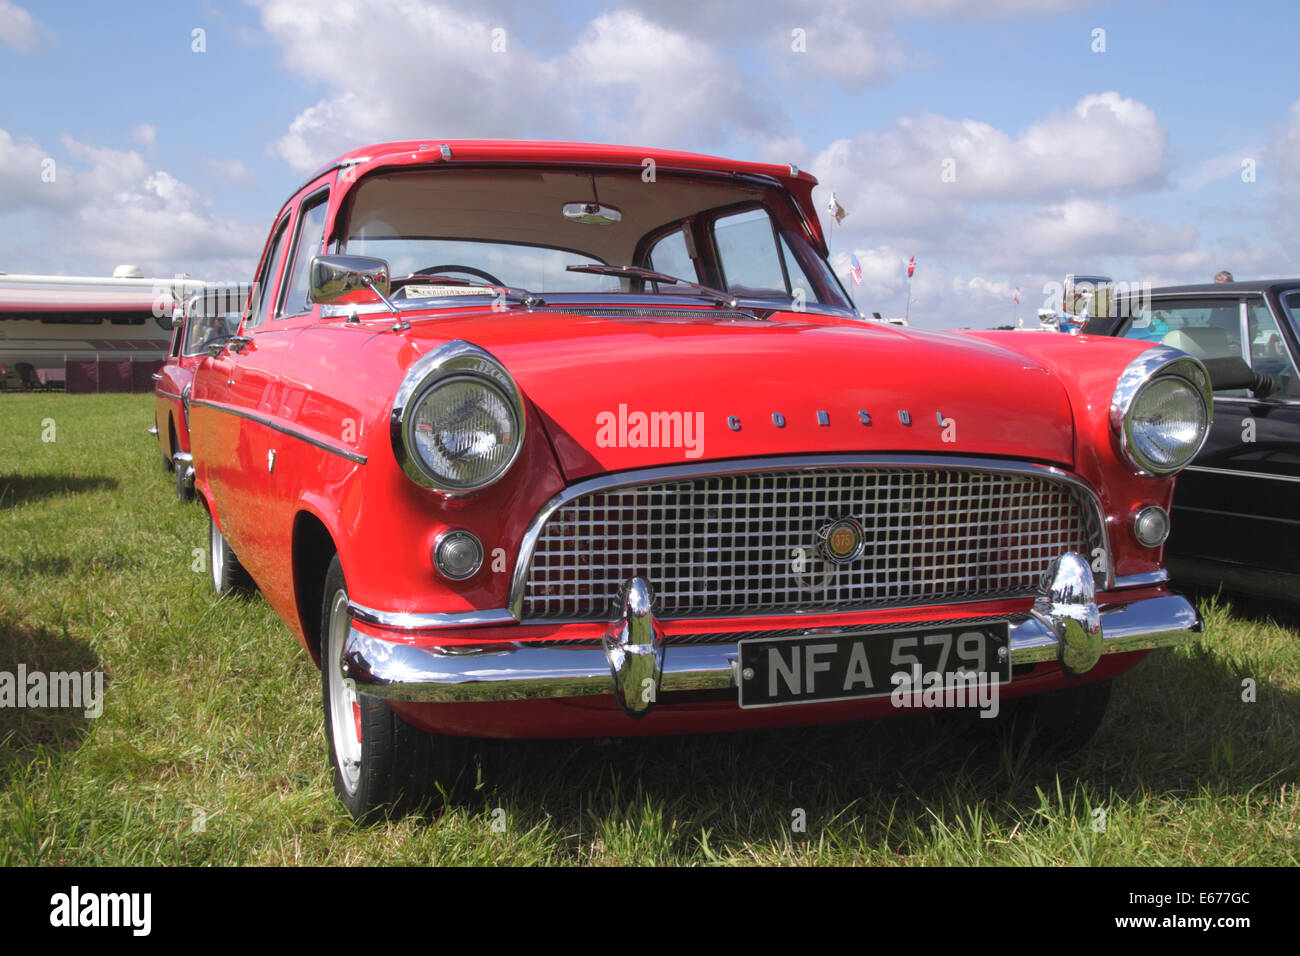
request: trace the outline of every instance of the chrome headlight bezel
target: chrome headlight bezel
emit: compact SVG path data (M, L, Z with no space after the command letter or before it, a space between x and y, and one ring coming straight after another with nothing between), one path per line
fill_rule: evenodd
M390 439L397 462L408 478L417 484L448 497L456 497L475 493L496 483L510 471L522 451L526 426L525 408L522 393L503 365L484 349L461 339L443 345L416 361L407 371L395 396L390 419ZM410 432L419 406L436 388L454 379L467 379L477 379L504 398L517 423L510 452L505 463L486 479L472 485L457 483L433 471L421 456Z
M1208 438L1213 419L1213 395L1208 372L1198 359L1180 350L1165 346L1155 346L1142 353L1129 364L1119 378L1110 405L1110 424L1122 456L1138 474L1150 477L1163 477L1175 474L1187 466L1200 452ZM1149 460L1136 445L1132 432L1132 411L1144 390L1156 383L1168 379L1176 380L1190 388L1199 400L1203 418L1200 437L1192 451L1172 467Z

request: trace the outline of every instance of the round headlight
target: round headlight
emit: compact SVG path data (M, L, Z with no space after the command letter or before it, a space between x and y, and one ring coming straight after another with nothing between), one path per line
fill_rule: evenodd
M1123 454L1141 474L1164 476L1181 470L1198 454L1207 437L1212 419L1212 397L1208 374L1198 360L1176 349L1158 346L1148 350L1133 361L1120 377L1111 405L1111 422Z
M418 360L409 370L395 398L392 415L392 445L402 470L417 484L448 494L466 493L490 486L509 470L523 446L524 408L521 394L504 367L485 351L464 341L451 342Z
M409 445L427 471L450 489L471 489L485 486L501 475L511 462L517 446L519 423L509 401L499 390L483 380L467 376L440 381L417 399L410 421Z
M1194 388L1182 378L1167 377L1153 380L1138 392L1129 413L1128 432L1134 457L1148 470L1158 474L1163 474L1178 470L1187 464L1199 450L1208 424L1205 404Z

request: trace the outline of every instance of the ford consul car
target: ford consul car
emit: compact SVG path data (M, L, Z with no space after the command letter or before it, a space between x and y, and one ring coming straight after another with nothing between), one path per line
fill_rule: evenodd
M1199 631L1195 609L1166 590L1162 556L1174 476L1202 447L1212 414L1206 369L1187 353L1144 341L911 330L863 321L830 267L807 172L675 152L574 144L428 141L381 144L347 154L312 177L276 215L238 335L198 364L189 408L196 492L210 513L211 573L219 592L256 586L320 665L324 726L339 799L359 818L408 804L459 774L464 737L588 737L696 733L855 721L937 707L1031 721L1036 737L1063 748L1082 745L1100 721L1112 681L1155 648Z

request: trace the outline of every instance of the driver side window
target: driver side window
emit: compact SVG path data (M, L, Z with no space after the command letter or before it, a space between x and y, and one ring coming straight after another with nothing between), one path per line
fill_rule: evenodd
M270 290L277 277L283 244L289 219L287 215L276 228L275 237L270 246L259 277L255 297L251 305L245 327L249 329L260 326L268 316L276 299Z
M1248 311L1248 330L1250 345L1250 365L1258 372L1274 376L1290 398L1296 398L1297 369L1283 334L1267 304L1262 301L1252 302Z

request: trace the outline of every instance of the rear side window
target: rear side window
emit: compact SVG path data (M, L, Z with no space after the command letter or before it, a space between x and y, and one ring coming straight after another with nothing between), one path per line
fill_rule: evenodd
M1243 358L1239 300L1222 297L1209 299L1190 300L1155 300L1146 311L1135 314L1126 323L1121 334L1125 337L1159 343L1181 349L1201 359L1228 358Z
M310 311L312 304L309 299L309 269L312 258L321 253L327 208L328 192L323 192L306 199L299 216L290 268L286 274L285 287L277 314L278 317L297 315Z

